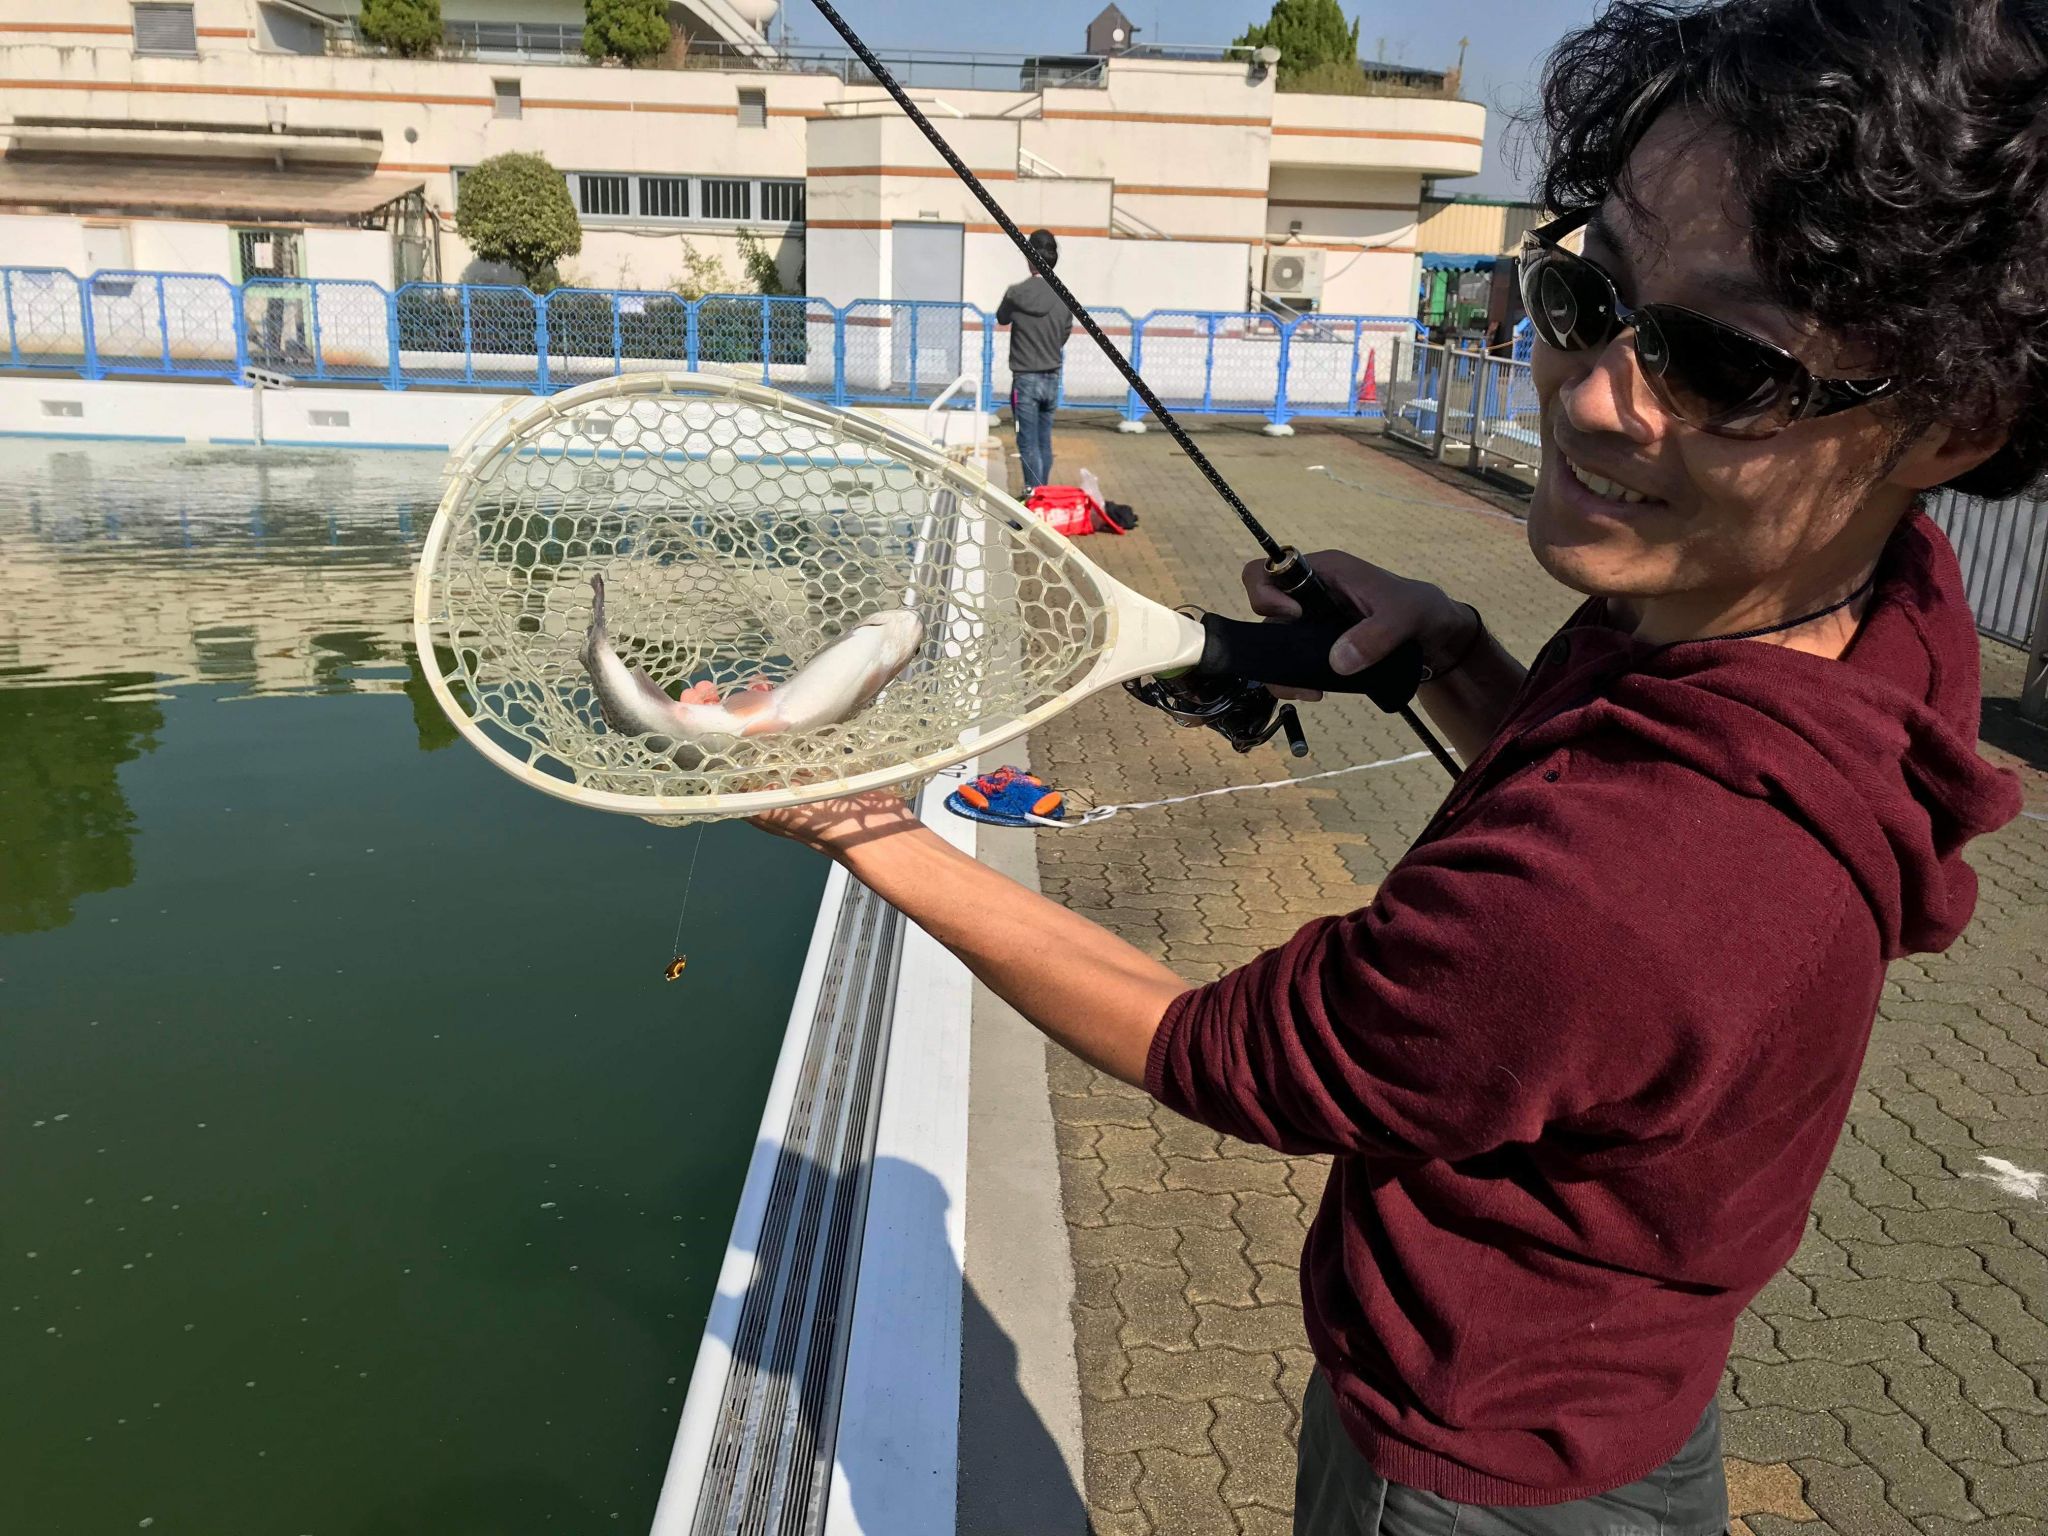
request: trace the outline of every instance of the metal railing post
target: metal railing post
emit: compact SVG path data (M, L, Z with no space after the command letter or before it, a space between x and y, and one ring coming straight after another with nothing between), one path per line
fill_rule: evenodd
M1146 324L1152 316L1131 317L1131 330L1132 344L1131 361L1134 370L1142 373ZM1123 420L1141 429L1143 425L1141 404L1135 389L1127 389Z
M686 308L686 360L690 371L698 371L700 355L699 310L702 299L688 301Z
M394 391L402 391L404 386L402 363L402 335L399 300L404 288L383 291L386 299L387 341L389 350L388 367L389 387Z
M993 391L993 375L995 355L995 322L992 313L977 310L981 323L982 347L982 370L979 408L984 415L993 414L995 407ZM1064 369L1061 383L1064 390Z
M536 374L535 393L544 395L550 392L548 304L549 295L535 295L534 300L536 356Z
M614 357L614 377L623 376L623 321L622 296L615 291L610 298L613 323Z
M324 349L324 332L321 311L319 286L317 280L307 280L307 301L310 315L315 379L324 381L327 377Z
M469 385L475 383L474 368L472 297L470 285L465 284L458 287L462 314L462 330L464 382Z
M832 404L843 409L848 402L847 357L847 313L850 306L829 306L833 316L833 387Z
M156 293L159 324L161 365L164 373L168 375L175 371L171 350L171 339L169 330L165 274L157 273L154 279Z
M1438 348L1438 375L1434 413L1434 429L1431 450L1433 459L1441 460L1445 445L1452 364L1452 349L1447 339Z
M97 329L93 303L92 278L74 278L79 290L83 349L83 376L88 379L104 378L104 371L100 364L97 348Z
M250 364L247 327L247 284L230 284L234 350L234 366L236 379L239 383Z
M1294 337L1302 322L1297 319L1280 327L1278 364L1273 407L1269 415L1270 424L1276 428L1287 426L1289 420L1288 399Z
M2048 724L2048 550L2044 554L2030 636L2030 654L2024 675L2019 707L2022 717L2038 724Z
M10 366L19 368L22 364L22 356L19 344L16 315L13 296L13 272L9 269L0 269L0 298L4 298Z

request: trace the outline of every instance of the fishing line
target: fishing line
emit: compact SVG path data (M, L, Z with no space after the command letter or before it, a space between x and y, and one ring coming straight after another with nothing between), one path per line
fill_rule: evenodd
M1217 788L1184 795L1153 800L1119 804L1087 810L1080 817L1061 820L1032 815L1025 818L1030 824L1049 830L1070 830L1105 821L1126 812L1151 810L1236 794L1298 787L1318 781L1362 772L1388 768L1428 759L1433 755L1426 750L1419 750L1404 755L1280 780Z
M827 0L812 0L817 9L912 122L1089 334L1110 362L1259 544L1276 576L1284 574L1294 582L1290 589L1306 615L1342 619L1348 610L1323 584L1297 551L1279 544L1263 526L1094 318L1029 243L1028 238L903 89L892 74ZM1408 701L1389 711L1398 715L1454 780L1462 770Z
M681 957L681 938L694 881L694 874L702 844L704 824L700 821L696 826L691 857L686 878L686 885L671 955Z

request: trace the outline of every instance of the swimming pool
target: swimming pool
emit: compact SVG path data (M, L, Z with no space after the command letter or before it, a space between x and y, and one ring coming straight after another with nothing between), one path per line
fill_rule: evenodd
M566 808L521 788L456 743L409 653L410 563L431 517L441 461L432 455L252 452L0 441L0 1312L11 1370L0 1404L0 1474L14 1526L38 1532L485 1534L644 1528L651 1514L823 884L822 864L742 827L708 829L684 933L686 980L665 985L692 834Z

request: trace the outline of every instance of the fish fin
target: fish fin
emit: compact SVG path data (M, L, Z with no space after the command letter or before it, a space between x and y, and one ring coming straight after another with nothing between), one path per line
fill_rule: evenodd
M683 692L678 702L685 705L697 705L718 706L722 701L716 684L708 680L699 682Z

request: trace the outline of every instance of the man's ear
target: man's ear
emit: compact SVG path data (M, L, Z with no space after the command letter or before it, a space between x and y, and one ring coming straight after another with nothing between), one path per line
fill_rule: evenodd
M1986 463L2006 446L2010 434L2006 428L1967 428L1939 423L1924 430L1903 452L1899 453L1885 478L1891 483L1916 492L1923 492L1944 484Z

